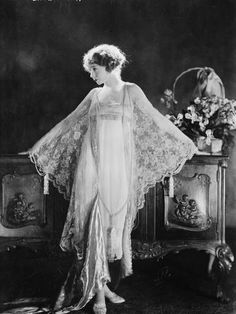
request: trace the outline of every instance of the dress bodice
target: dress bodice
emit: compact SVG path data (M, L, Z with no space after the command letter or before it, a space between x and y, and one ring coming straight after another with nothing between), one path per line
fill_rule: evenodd
M118 120L123 118L127 118L130 119L131 117L131 111L126 109L130 106L127 106L126 97L126 91L124 91L124 95L123 99L120 103L112 101L108 102L103 102L99 101L98 96L98 91L95 95L92 102L90 109L90 118L95 119L99 117L100 119L113 120Z
M118 103L112 102L114 103L99 103L98 106L99 108L98 113L100 118L103 119L110 119L114 120L122 118L123 114L123 105L122 103Z

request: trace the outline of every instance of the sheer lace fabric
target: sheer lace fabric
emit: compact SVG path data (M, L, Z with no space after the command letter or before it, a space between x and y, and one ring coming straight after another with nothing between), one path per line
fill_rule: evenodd
M134 106L134 132L135 152L136 172L137 189L136 187L137 195L137 209L143 208L144 202L144 194L148 192L149 188L154 186L157 182L162 180L166 176L172 175L179 172L186 160L191 158L196 150L196 149L191 140L189 139L166 118L163 116L155 109L152 106L145 96L142 96L145 98L141 101L137 99Z
M137 210L143 207L145 193L160 180L179 171L186 160L192 157L196 149L193 143L167 119L154 109L142 91L134 84L126 83L124 87L124 98L122 104L100 104L97 95L100 89L94 89L90 93L72 114L60 123L32 148L30 155L42 173L46 173L66 198L70 198L70 203L61 241L62 250L76 250L78 258L83 260L83 268L79 277L83 287L83 295L80 301L73 305L73 309L77 310L84 306L92 297L98 287L110 280L106 262L122 258L123 277L132 273L131 242L130 235ZM57 305L62 308L66 297L60 294ZM95 263L95 257L100 261ZM134 88L138 93L133 92Z
M49 178L58 189L63 194L66 199L70 199L71 190L73 185L74 173L82 147L83 139L87 131L89 123L89 118L88 113L91 102L91 98L97 90L93 89L75 110L67 117L59 123L35 144L29 152L31 160L35 163L39 173L48 174Z

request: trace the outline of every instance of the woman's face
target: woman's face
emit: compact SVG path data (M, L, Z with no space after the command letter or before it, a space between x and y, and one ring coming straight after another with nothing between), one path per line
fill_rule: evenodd
M110 72L107 71L105 67L106 66L101 66L97 64L92 64L90 68L90 77L99 85L104 84L108 79L110 75Z

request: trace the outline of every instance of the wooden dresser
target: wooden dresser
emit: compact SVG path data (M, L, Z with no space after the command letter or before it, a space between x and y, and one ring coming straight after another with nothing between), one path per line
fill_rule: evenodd
M231 269L234 257L230 248L225 241L225 174L227 166L228 157L217 155L197 155L191 160L186 163L180 173L174 176L170 194L170 184L168 179L152 188L146 196L146 200L145 207L138 214L132 236L133 240L133 257L136 259L144 259L157 258L158 260L170 253L177 253L191 249L204 252L208 255L207 270L206 278L210 280L214 279L217 286L215 296L220 299L223 298L224 293L221 287L221 282Z
M225 174L227 166L228 157L217 155L198 155L186 163L180 173L173 177L172 183L167 179L153 187L146 196L145 208L139 211L132 234L133 258L138 260L151 259L159 259L172 253L177 253L192 249L206 253L208 257L207 270L208 279L217 278L217 285L220 285L220 278L224 275L229 273L234 258L230 248L225 242ZM1 180L0 203L0 252L12 250L18 247L25 247L38 251L42 250L57 254L60 250L58 244L65 219L68 204L54 187L50 186L50 194L46 196L43 193L43 180L37 173L34 166L26 155L6 155L0 157L0 176ZM217 298L222 292L219 287Z

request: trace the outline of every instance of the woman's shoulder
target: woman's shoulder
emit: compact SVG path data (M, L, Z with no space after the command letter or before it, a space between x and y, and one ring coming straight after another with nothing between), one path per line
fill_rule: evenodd
M141 88L136 83L126 82L126 84L128 91L130 95L130 96L135 98L143 94L143 92Z
M87 95L87 97L92 98L93 98L93 96L102 88L98 87L94 87L96 88L91 89Z
M91 102L96 94L99 90L101 88L97 87L94 87L96 88L91 89L87 94L84 99L84 101L89 102Z
M133 90L140 89L140 88L136 83L130 82L125 82L126 85L129 90Z

